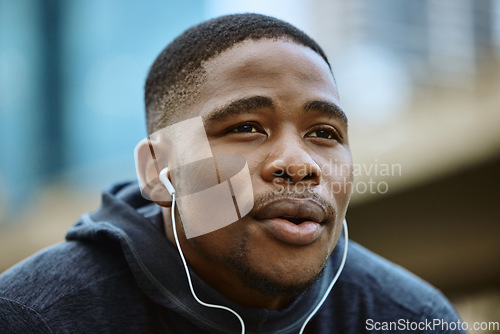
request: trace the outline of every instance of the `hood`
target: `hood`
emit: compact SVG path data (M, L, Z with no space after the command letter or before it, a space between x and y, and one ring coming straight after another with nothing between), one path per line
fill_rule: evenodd
M233 333L240 328L239 322L234 315L224 310L211 309L198 304L191 295L182 263L176 248L166 237L163 228L163 220L159 206L143 198L136 182L115 184L103 190L101 207L95 212L83 215L77 223L68 231L66 239L102 244L107 247L113 245L119 248L130 268L140 289L152 300L162 307L177 313L199 327L213 333ZM300 296L287 308L279 311L263 309L248 308L232 302L228 300L191 271L193 286L199 298L204 302L227 306L233 309L244 319L247 333L297 333L305 320L323 296L339 265L343 246L343 239L341 239L319 279L310 291Z

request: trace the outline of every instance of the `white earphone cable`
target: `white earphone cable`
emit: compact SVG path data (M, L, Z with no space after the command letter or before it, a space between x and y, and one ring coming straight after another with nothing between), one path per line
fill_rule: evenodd
M343 255L341 263L339 268L336 274L333 279L324 295L318 304L308 317L304 322L299 333L302 334L306 326L311 319L317 312L323 304L339 277L344 267L346 261L348 249L348 234L347 223L344 218L343 225L345 241Z
M175 191L172 194L172 200L171 213L173 229L174 236L177 248L184 266L190 290L192 295L197 302L202 305L207 307L226 310L232 313L237 317L240 322L241 326L241 333L244 334L245 332L245 325L243 320L241 316L235 311L230 308L225 306L207 303L199 299L194 290L189 270L178 239L175 218Z

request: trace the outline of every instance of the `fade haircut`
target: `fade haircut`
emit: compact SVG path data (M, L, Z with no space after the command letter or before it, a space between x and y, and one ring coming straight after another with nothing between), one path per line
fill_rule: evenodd
M145 97L147 128L149 134L173 123L173 113L181 108L185 108L192 104L198 95L198 88L206 79L203 63L215 57L224 51L239 43L247 40L272 39L285 39L310 48L322 57L331 69L328 59L319 45L303 32L290 24L275 18L259 14L253 14L247 13L222 16L202 23L187 30L168 45L155 60L148 74L145 87Z

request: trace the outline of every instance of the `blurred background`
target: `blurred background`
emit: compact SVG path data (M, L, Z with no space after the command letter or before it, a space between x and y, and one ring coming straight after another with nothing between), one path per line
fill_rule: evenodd
M0 0L0 272L40 249L64 239L65 232L83 212L95 210L99 206L101 188L110 183L135 178L133 151L136 143L146 136L143 101L143 86L149 67L166 44L188 27L217 15L239 12L256 12L272 15L290 22L308 33L325 49L334 70L343 106L350 118L350 139L355 162L355 191L348 214L352 239L414 272L439 288L450 298L466 321L500 321L500 212L499 208L500 166L500 0L427 0L413 1L391 0L321 0L267 1L194 0L184 1L78 0Z

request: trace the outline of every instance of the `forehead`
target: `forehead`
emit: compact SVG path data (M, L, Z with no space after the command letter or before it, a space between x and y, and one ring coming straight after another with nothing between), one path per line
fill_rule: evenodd
M231 100L253 96L267 96L276 101L290 101L290 97L301 102L311 98L327 100L339 105L337 89L331 72L326 62L321 56L311 49L288 40L278 39L262 39L257 41L248 40L238 44L206 62L203 66L206 77L199 90L199 97L198 101L203 110L216 102L223 103L231 102Z

